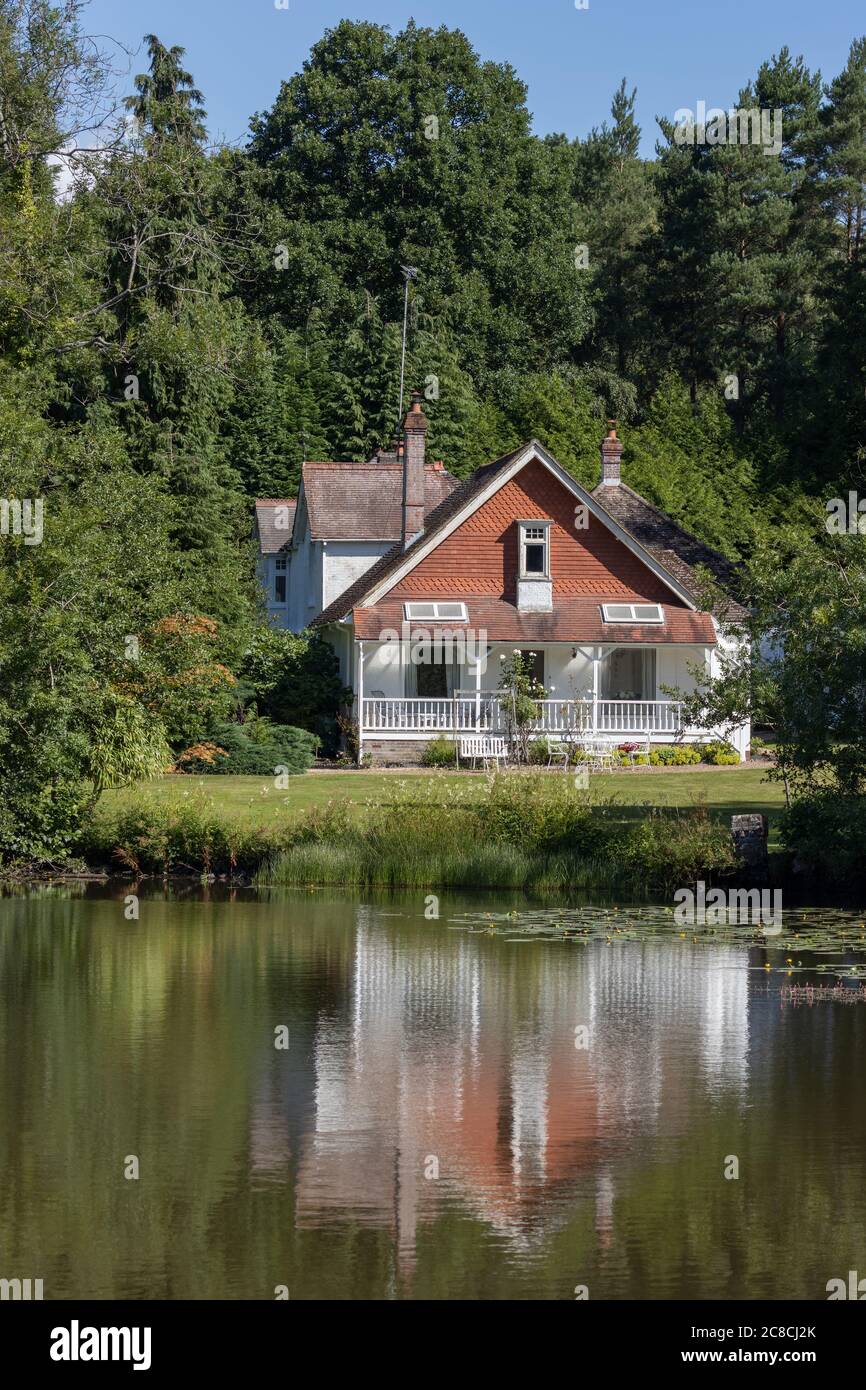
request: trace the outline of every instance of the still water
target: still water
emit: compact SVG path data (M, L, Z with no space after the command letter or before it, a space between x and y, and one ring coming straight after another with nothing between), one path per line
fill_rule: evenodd
M295 1299L572 1299L579 1285L593 1298L826 1298L827 1280L866 1269L866 1012L862 916L797 912L773 946L733 929L717 940L618 907L616 914L533 914L526 903L440 894L438 920L425 919L423 897L351 900L329 892L142 892L139 920L124 918L125 891L34 889L0 900L0 1277L43 1278L45 1298L271 1299L280 1285ZM789 986L811 980L851 992L791 1000Z

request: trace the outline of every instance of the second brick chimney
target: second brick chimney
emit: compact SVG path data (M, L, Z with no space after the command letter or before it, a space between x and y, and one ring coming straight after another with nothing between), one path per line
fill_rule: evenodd
M404 422L402 526L402 542L404 551L424 529L425 502L425 466L426 434L429 423L421 407L422 395L416 391L411 395L411 405Z
M618 486L621 482L620 471L620 462L623 449L622 442L618 439L616 431L616 420L608 420L609 430L607 436L601 442L601 477L600 481L602 485Z

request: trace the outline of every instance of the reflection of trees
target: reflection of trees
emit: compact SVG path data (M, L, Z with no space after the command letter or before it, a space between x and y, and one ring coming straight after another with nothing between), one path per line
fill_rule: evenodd
M115 898L8 900L0 904L4 925L0 938L4 1000L0 1046L0 1241L5 1261L29 1269L37 1251L46 1275L46 1296L272 1296L273 1284L286 1281L287 1192L253 1193L248 1184L248 1138L255 1073L273 1063L273 1023L303 1018L332 993L338 931L330 933L318 974L315 913L291 908L270 913L257 902L171 904L142 896L140 921L124 920L122 891ZM141 1158L141 1182L122 1178L123 1157L131 1152ZM342 934L342 961L347 961L352 915L347 913ZM294 974L291 961L300 955L306 971Z

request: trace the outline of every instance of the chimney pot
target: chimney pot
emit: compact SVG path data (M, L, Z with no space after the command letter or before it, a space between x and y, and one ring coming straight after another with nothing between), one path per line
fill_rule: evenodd
M601 485L617 486L621 483L620 468L620 461L624 446L617 436L616 428L617 420L608 420L608 434L601 442Z

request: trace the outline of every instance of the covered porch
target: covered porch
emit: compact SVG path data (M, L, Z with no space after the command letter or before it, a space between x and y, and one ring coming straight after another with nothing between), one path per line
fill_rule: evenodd
M693 728L684 723L681 700L666 694L665 687L687 693L695 688L695 672L711 671L715 649L707 646L637 643L603 644L540 643L528 651L505 643L483 644L474 652L467 648L447 650L434 641L426 651L407 641L392 643L358 641L356 669L357 706L360 741L413 742L472 733L505 733L508 726L508 695L499 690L502 664L517 649L530 656L537 681L546 689L531 730L539 737L597 737L626 742L632 736L659 742L698 741L721 736L718 731Z

